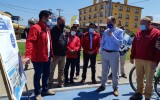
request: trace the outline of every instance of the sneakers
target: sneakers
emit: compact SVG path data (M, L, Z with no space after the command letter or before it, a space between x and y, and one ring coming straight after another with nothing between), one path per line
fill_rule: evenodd
M92 81L93 84L97 84L97 81L96 80L92 80Z
M75 75L77 76L73 78L77 80L79 79L79 75Z
M124 74L122 74L123 79L124 78L126 78L128 77Z
M40 93L39 95L37 95L35 96L36 100L43 100L42 96L41 95Z
M100 92L105 90L105 87L102 85L95 91Z
M117 89L114 89L114 93L113 91L114 96L118 96L119 94Z
M54 87L53 83L49 83L48 86L49 90L50 89Z
M130 100L142 100L143 98L142 94L140 93L136 93L130 97Z
M52 90L50 89L46 92L42 92L42 96L53 95L55 95L55 92Z
M64 86L64 84L58 84L58 88L63 88Z
M83 78L80 82L80 84L83 84L85 81Z

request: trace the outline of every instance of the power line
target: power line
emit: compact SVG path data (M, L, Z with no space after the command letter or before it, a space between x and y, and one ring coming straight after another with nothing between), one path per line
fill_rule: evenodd
M1 3L0 4L8 6L16 7L17 8L28 9L40 11L41 10L36 9L23 7L19 6L12 5Z
M9 8L10 9L20 11L30 13L36 14L38 13L34 12L24 10L18 9L8 6L7 6L0 4L1 7Z

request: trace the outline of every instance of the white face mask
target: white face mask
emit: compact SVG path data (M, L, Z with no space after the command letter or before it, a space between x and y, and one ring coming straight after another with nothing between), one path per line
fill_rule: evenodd
M77 33L75 31L71 31L71 35L73 36Z
M93 28L89 28L89 32L92 33L94 32L94 29Z
M47 22L47 26L51 26L52 24L52 20L50 18Z

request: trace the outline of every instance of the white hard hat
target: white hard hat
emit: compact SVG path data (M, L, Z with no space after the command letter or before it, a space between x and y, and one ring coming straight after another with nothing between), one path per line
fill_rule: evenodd
M78 24L79 26L79 22L80 21L76 20L72 23L74 24Z

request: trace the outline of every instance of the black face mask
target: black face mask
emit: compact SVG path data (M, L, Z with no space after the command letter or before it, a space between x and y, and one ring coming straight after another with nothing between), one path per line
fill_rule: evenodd
M62 29L64 29L65 25L64 23L60 24L59 23L59 27Z

